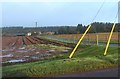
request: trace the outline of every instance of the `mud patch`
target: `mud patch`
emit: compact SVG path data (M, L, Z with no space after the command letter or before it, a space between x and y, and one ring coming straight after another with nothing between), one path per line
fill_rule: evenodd
M25 60L21 59L18 59L14 60L10 60L5 62L13 63L22 62L27 61Z
M4 55L0 56L0 58L5 57L13 57L13 54L7 54L9 55Z

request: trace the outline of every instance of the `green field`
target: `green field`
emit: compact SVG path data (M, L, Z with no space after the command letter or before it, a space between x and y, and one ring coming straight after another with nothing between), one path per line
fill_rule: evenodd
M118 66L118 47L109 47L107 54L107 56L103 56L104 51L105 47L105 46L88 45L80 45L79 47L73 56L73 58L69 59L69 54L72 52L61 54L59 54L55 55L50 58L49 59L35 62L21 64L6 66L3 67L3 77L10 77L10 76L14 77L20 75L18 76L31 77L43 77L54 76L58 76L64 74L74 73L78 72L82 72L95 70L107 68L116 67Z

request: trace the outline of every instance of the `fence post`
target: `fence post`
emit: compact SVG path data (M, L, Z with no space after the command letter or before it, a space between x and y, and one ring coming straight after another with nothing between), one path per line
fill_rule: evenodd
M88 36L88 45L90 45L89 33Z
M98 44L98 34L96 34L97 42L97 46Z

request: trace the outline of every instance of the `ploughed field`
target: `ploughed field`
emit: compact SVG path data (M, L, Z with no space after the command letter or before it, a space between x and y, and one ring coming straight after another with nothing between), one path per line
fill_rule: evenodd
M2 58L2 64L5 65L13 64L17 63L30 62L37 61L41 60L48 59L53 56L60 53L64 53L68 52L71 48L69 47L65 47L67 46L61 43L59 43L52 41L46 40L39 37L27 36L16 36L14 37L2 37L2 56L1 54L0 58Z

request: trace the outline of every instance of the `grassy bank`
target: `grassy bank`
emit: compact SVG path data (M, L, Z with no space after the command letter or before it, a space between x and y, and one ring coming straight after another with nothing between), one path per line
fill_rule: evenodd
M83 72L88 71L101 69L105 68L116 67L118 66L118 47L109 47L109 49L107 55L108 56L103 56L104 51L105 47L103 46L93 46L95 45L89 46L81 45L75 53L73 57L74 58L69 59L68 57L71 52L64 54L59 54L52 57L48 60L46 60L35 62L30 63L22 64L7 66L3 67L3 76L16 76L20 75L18 76L35 77L40 77L51 76L55 76L63 74L73 73L78 72Z

